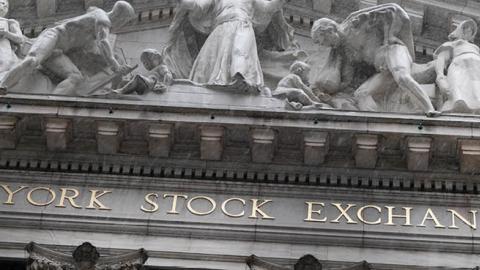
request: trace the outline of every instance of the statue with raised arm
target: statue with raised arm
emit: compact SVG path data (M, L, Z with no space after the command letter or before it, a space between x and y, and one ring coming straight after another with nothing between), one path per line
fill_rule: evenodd
M263 53L263 50L282 52L296 47L293 37L293 28L288 25L283 17L282 7L287 0L178 0L178 11L170 29L171 38L164 52L166 56L166 63L177 79L188 79L197 84L208 86L228 86L233 89L257 92L264 86L264 76L261 64L261 57L275 57L268 53Z
M61 80L53 92L55 94L72 95L77 87L85 80L84 76L77 66L69 56L71 52L86 50L97 49L114 72L121 72L129 68L125 66L121 66L115 58L112 47L109 41L109 34L111 29L121 27L131 20L135 18L135 13L133 8L127 1L117 1L110 12L106 12L101 9L94 7L89 8L86 14L59 22L54 26L43 31L35 41L25 58L11 69L0 83L0 87L7 90L19 82L23 77L33 73L36 68L40 66Z
M315 21L312 31L314 41L324 46L332 48L330 55L332 64L332 71L325 87L339 91L353 85L356 89L353 95L360 110L381 111L380 102L384 100L387 93L390 89L399 89L409 94L414 102L429 116L435 116L439 114L435 109L427 93L412 76L412 69L414 57L413 40L409 16L401 7L396 4L391 3L363 9L352 14L339 24L326 18ZM322 86L321 78L317 78ZM368 79L359 78L363 76Z
M441 110L444 112L465 113L480 113L480 50L478 46L473 43L477 30L477 25L475 21L471 20L466 20L458 25L456 29L449 36L450 41L443 44L435 51L434 56L436 60L437 84L445 100Z
M0 78L7 71L11 69L18 61L18 58L16 52L25 40L20 28L20 24L15 19L9 19L5 18L9 10L9 0L0 0Z

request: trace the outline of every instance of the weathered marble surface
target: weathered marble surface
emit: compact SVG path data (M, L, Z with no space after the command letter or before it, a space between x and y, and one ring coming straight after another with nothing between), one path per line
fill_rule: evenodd
M216 2L208 0L196 1L184 0L179 3L165 44L156 44L139 55L145 71L126 76L135 69L128 66L123 57L113 51L113 42L108 39L109 26L104 28L85 43L61 41L68 37L92 32L92 24L88 20L100 22L100 17L113 22L115 28L121 27L133 17L133 10L129 4L122 9L118 1L111 13L96 9L47 29L34 42L29 54L18 64L8 64L7 70L14 67L1 82L2 89L12 93L29 93L80 96L95 96L99 98L121 98L121 94L136 99L161 99L174 85L192 87L200 91L217 91L232 92L280 98L290 110L319 110L328 109L410 113L424 113L428 116L437 116L441 113L477 113L480 101L475 92L476 71L461 58L479 54L476 46L469 42L476 36L476 23L463 24L469 26L468 33L453 32L457 41L445 44L437 50L435 61L425 64L414 63L413 29L411 16L397 4L384 4L365 8L351 14L341 24L325 17L313 23L311 37L318 47L317 51L309 56L298 46L292 29L283 16L284 0L266 1L262 0L222 1ZM69 24L83 22L79 29L70 31ZM100 41L96 52L85 44ZM299 60L305 60L307 64L299 70ZM469 80L457 79L468 76Z

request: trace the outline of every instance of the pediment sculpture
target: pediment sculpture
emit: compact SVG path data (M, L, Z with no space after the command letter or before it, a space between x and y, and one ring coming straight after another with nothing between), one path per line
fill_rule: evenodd
M108 256L101 256L97 250L96 247L87 242L77 247L71 255L58 252L39 245L31 241L25 248L29 255L27 266L27 270L141 270L148 257L146 251L142 249L132 252L120 255Z
M169 29L168 43L160 50L139 47L138 56L147 73L138 72L116 53L114 44L109 39L111 30L120 28L136 17L133 7L127 1L117 1L109 13L98 8L90 8L85 14L61 21L43 31L36 39L30 40L22 35L17 21L4 18L8 10L8 0L0 0L0 54L7 60L0 62L0 94L13 93L41 94L92 97L113 99L158 100L174 91L194 95L200 92L216 95L225 102L234 102L233 94L251 95L255 98L269 100L263 108L294 110L337 110L409 113L416 112L432 117L445 113L480 113L480 77L480 50L473 42L477 32L477 23L473 20L463 21L449 37L451 41L444 43L437 49L431 62L424 64L416 64L410 16L398 5L393 3L379 5L354 12L340 23L323 17L313 23L310 43L318 45L318 52L308 56L295 39L294 30L285 20L283 12L287 0L178 0L175 16Z
M284 266L273 263L258 257L254 255L249 256L246 261L246 262L250 269L251 270L326 270L318 259L311 255L307 255L303 256L297 260L293 267ZM360 262L348 266L337 268L330 268L327 270L370 270L371 268L370 264L365 261Z

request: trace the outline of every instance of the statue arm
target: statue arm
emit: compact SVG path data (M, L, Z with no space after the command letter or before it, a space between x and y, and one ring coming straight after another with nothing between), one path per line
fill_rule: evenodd
M303 82L300 78L301 77L296 76L295 80L295 84L296 84L298 88L302 89L307 96L311 99L317 102L320 102L319 98L313 93L312 89Z
M24 41L25 40L19 24L17 21L13 20L9 20L9 32L8 30L5 34L5 37L15 44L22 44Z
M120 69L120 65L116 59L115 60L113 49L108 39L110 31L110 28L106 25L97 23L96 32L96 38L98 46L100 50L100 51L105 58L107 62L111 65L114 71L116 71Z
M435 65L436 77L436 81L439 88L442 93L447 94L448 94L448 87L449 89L447 78L445 75L445 71L447 67L448 63L450 59L451 58L450 53L448 50L444 50L437 54L436 56Z

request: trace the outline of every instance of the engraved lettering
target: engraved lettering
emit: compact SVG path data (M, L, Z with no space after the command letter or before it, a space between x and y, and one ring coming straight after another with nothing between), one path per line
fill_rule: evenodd
M268 203L272 202L272 200L265 200L262 202L260 204L258 199L251 199L252 203L252 208L251 215L248 217L256 219L258 218L257 214L259 214L262 216L259 218L263 219L267 219L271 220L275 219L274 217L270 216L260 209L262 207Z
M88 207L86 207L87 209L104 210L110 210L112 209L106 206L101 202L100 203L99 198L107 194L113 193L110 191L90 190L91 194L90 201Z
M221 206L222 212L226 215L230 217L236 218L243 217L245 214L245 210L243 210L238 214L233 214L228 211L227 206L230 202L238 201L239 202L245 207L246 203L246 201L242 199L238 198L231 198L229 199L224 201Z
M309 222L325 222L327 221L327 217L319 218L313 218L313 214L318 214L316 215L321 216L322 212L322 208L323 209L325 205L324 203L316 202L305 202L307 205L307 218L303 220ZM321 209L315 210L314 209L315 206L317 206L321 207Z
M181 198L188 199L188 197L187 195L171 194L164 194L164 198L167 198L172 197L172 205L170 211L167 212L167 214L179 214L179 212L177 210L177 206L178 198Z
M149 213L153 213L159 210L159 206L155 200L150 197L155 197L153 198L158 199L159 195L155 193L150 193L145 196L145 202L149 204L150 206L150 208L148 208L142 205L141 208L142 211Z
M10 205L14 205L14 195L23 190L29 187L25 186L20 186L17 190L13 191L10 189L8 185L2 185L0 186L4 189L8 196L7 199L3 204Z
M216 208L216 203L212 198L205 196L197 196L195 197L190 199L187 203L187 208L192 214L202 216L208 215L214 212ZM203 200L207 201L210 205L210 209L206 211L202 212L195 210L192 205L194 201L198 201L196 200Z
M27 193L27 201L31 204L35 206L47 206L53 202L55 200L56 196L55 192L52 189L44 187L38 187L31 190ZM33 199L33 193L37 191L43 191L41 190L49 192L48 193L48 197L50 197L49 200L48 200L44 202L38 202Z

